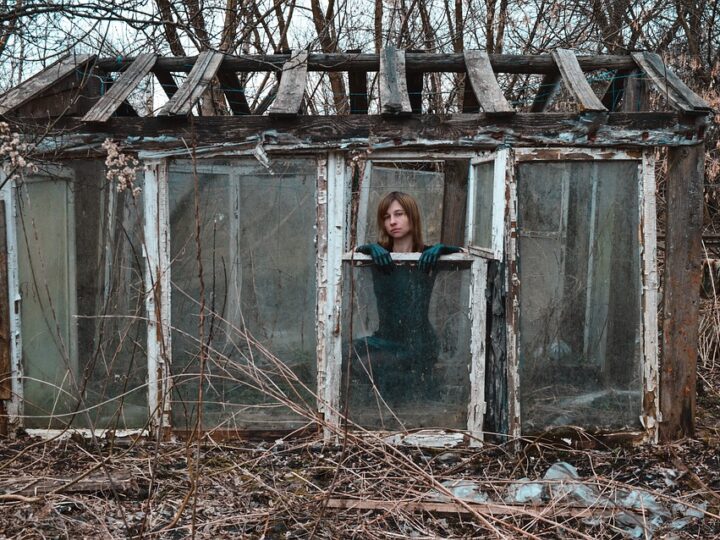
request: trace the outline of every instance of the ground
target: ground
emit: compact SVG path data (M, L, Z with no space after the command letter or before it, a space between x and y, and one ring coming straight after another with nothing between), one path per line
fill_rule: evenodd
M117 441L92 442L75 437L45 442L25 436L0 440L0 538L181 538L193 536L200 538L476 538L498 537L561 538L715 538L720 536L720 361L705 353L699 367L698 429L695 437L669 445L606 447L588 437L584 449L546 438L509 445L486 445L479 449L428 450L390 446L375 436L340 438L339 444L324 444L318 435L283 441L188 444ZM522 478L544 490L536 505L521 505L508 494ZM563 482L543 480L552 465L561 462L575 466L579 478ZM350 500L364 500L369 508L339 509ZM632 499L640 502L630 509L617 501ZM660 519L653 506L666 512Z

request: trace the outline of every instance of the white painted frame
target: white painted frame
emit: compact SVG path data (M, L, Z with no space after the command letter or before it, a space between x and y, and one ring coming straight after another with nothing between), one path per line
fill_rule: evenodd
M143 192L144 213L143 218L144 234L145 282L147 327L148 401L150 416L150 430L158 439L162 439L171 430L171 399L172 383L170 366L172 358L171 323L170 318L171 309L170 300L171 292L170 239L168 183L168 163L166 159L144 161L145 169Z
M659 400L659 360L657 303L658 297L656 206L654 159L653 149L641 151L594 148L544 148L514 149L514 158L509 166L508 197L510 202L506 217L506 232L508 268L506 282L508 292L506 313L507 327L509 430L511 437L516 439L521 436L521 419L519 365L518 356L519 312L518 296L519 278L517 273L518 247L517 237L518 233L517 183L514 169L517 163L547 161L634 161L638 165L639 221L640 252L641 314L643 389L642 411L638 411L641 424L645 429L642 433L644 440L656 442L658 437L657 424L660 419ZM653 396L652 401L648 401L648 396Z
M20 320L21 316L20 311L21 296L19 289L18 261L16 228L17 208L14 195L15 189L15 179L8 179L4 171L0 167L0 183L4 185L0 191L0 197L5 203L5 216L7 259L8 282L0 286L7 286L9 304L8 308L9 312L11 379L11 399L6 402L6 413L8 417L8 424L11 429L22 426L22 419L24 412L24 391L22 382L24 371L22 360L22 337Z
M466 243L472 252L484 257L502 261L503 256L505 211L505 188L506 172L509 153L509 149L501 148L491 153L481 154L471 159L468 177L468 186L466 220ZM476 169L479 164L493 163L493 184L491 230L491 246L480 246L475 244L475 215L477 207L478 186Z

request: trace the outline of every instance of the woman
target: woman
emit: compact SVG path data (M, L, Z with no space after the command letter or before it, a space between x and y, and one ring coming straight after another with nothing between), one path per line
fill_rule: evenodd
M414 198L406 193L394 191L384 196L379 203L377 213L378 242L359 246L355 251L371 256L375 265L373 272L373 286L377 304L379 323L378 330L372 335L354 341L355 356L352 369L354 375L361 378L370 376L385 397L405 398L412 393L423 392L432 386L432 368L438 358L439 344L428 317L429 307L435 276L434 270L439 256L463 251L458 247L438 243L428 247L423 242L420 212ZM417 267L406 265L395 267L390 253L422 252Z

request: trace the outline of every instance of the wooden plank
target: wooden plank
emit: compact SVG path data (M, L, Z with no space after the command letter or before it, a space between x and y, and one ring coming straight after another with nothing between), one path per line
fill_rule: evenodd
M587 80L581 68L575 55L572 51L565 49L557 49L552 52L552 56L557 65L565 85L575 97L582 112L603 112L607 110L600 100L595 94Z
M158 116L181 115L185 115L189 114L192 108L208 89L224 58L224 54L216 51L204 51L198 55L197 59L187 78L178 91L166 105L159 111Z
M6 202L0 199L0 400L10 400L12 395L11 360L11 342L10 319L11 315L8 285L7 229L6 222Z
M244 86L240 84L237 74L234 71L226 70L223 64L217 74L217 77L229 105L234 115L250 115L249 105L246 98Z
M464 52L467 69L466 88L469 83L472 87L477 101L486 113L513 113L514 110L505 97L498 83L492 68L488 54L483 51L472 50Z
M310 53L308 60L308 70L322 72L341 71L379 71L380 54L359 54L352 52L339 52L337 53ZM530 55L490 54L490 60L495 72L526 74L546 74L558 72L556 65L550 54ZM466 72L464 53L415 53L407 52L406 57L406 68L408 72L416 71L433 72ZM289 58L290 54L271 54L267 55L251 55L227 56L223 65L225 69L237 72L262 72L279 70ZM631 69L637 66L631 57L627 55L590 55L577 57L583 71ZM158 68L172 72L189 72L194 61L193 57L167 57L158 59ZM125 62L131 62L131 58L124 59L120 62L114 57L101 60L98 66L107 71L118 71Z
M559 72L553 72L545 75L541 81L536 95L530 108L530 112L535 113L540 112L544 112L559 90L560 82L562 80Z
M176 82L174 78L170 72L166 70L157 68L157 62L156 66L153 72L158 81L169 100L171 100L178 91L179 89Z
M659 428L659 439L664 442L692 436L694 431L696 398L695 392L698 345L699 296L701 277L701 233L703 214L704 144L680 148L671 148L668 153L667 190L667 218L665 247L663 311L663 332L662 359L660 375L660 400L661 422Z
M457 502L440 502L409 500L384 500L341 498L329 498L327 508L350 510L371 510L393 512L429 512L445 514L470 514L477 512L487 515L533 517L555 517L565 516L577 518L592 517L598 517L609 518L625 511L621 508L607 509L600 507L573 506L568 504L543 506L535 505L517 505L491 502L481 503L466 501L462 504Z
M294 52L289 61L284 63L276 97L272 104L267 111L270 116L296 116L299 114L307 82L307 62L308 52L304 50Z
M379 75L378 79L381 108L381 114L396 116L400 115L411 114L412 110L408 93L406 72L405 65L405 50L397 50L393 47L388 47L383 50L380 56Z
M348 74L349 90L350 114L368 114L368 109L367 74L367 71L361 70L349 70ZM358 50L349 50L346 52L358 55L362 51Z
M110 132L116 137L138 137L127 141L128 149L176 149L186 151L182 141L193 133L203 142L203 153L222 152L229 142L250 149L256 146L258 133L269 130L277 134L267 148L310 148L317 143L326 148L339 148L359 139L368 139L373 147L381 148L390 142L398 148L414 149L428 148L440 139L444 148L495 149L500 139L509 145L521 147L551 145L560 147L588 145L586 126L575 112L538 114L520 112L514 115L496 116L489 120L482 115L415 115L400 121L375 115L306 116L301 124L295 119L272 118L252 115L241 119L227 116L193 118L192 126L185 118L112 118L104 125L85 124L73 119L58 120L56 129L79 134L69 135L50 150L86 152L89 144L101 144ZM632 148L697 144L699 133L686 139L686 129L678 125L679 115L673 112L658 113L609 113L606 123L601 126L592 142L595 147L607 146ZM215 143L224 143L223 148L211 148ZM43 122L37 129L46 128ZM557 138L562 131L564 138Z
M632 53L632 57L640 68L644 71L657 87L660 92L676 107L685 112L712 112L712 107L694 92L666 65L658 54L649 52Z
M132 471L113 471L110 479L106 473L95 473L86 477L72 478L17 477L0 482L0 500L13 500L13 496L28 497L35 497L58 493L88 493L111 492L131 494L137 495L141 491L147 488L148 481Z
M0 114L6 114L27 103L47 90L54 84L69 76L76 70L81 70L84 76L91 63L96 59L96 55L71 55L62 59L0 96Z
M83 118L83 121L89 122L93 121L98 122L105 122L123 103L123 102L142 80L152 69L158 56L152 53L146 53L137 57L127 70L123 72L108 91Z

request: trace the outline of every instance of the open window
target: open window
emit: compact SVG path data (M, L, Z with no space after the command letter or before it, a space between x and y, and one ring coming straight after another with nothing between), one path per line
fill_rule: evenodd
M465 429L481 438L484 409L485 297L486 263L484 257L502 257L504 210L504 161L500 163L496 153L483 156L416 159L402 156L370 159L355 170L363 170L357 189L357 240L353 245L377 241L377 206L382 196L392 191L405 191L417 201L422 218L424 244L440 243L468 246L467 237L479 240L470 244L471 252L442 256L434 272L425 275L417 266L421 254L393 254L394 271L385 276L366 255L349 252L344 255L342 311L343 404L347 405L350 419L365 427L380 429L416 428L425 427Z

